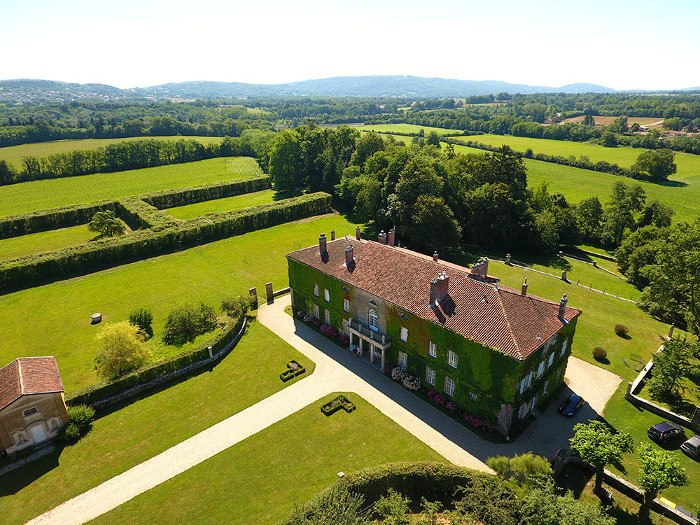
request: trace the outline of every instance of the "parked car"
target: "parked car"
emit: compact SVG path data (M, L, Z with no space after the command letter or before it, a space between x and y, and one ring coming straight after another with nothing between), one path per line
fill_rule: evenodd
M562 402L559 409L560 413L566 416L571 416L585 403L582 397L576 394L571 394L566 400Z
M692 458L698 458L700 455L700 435L695 435L684 442L680 447L683 452Z
M684 435L684 429L674 422L664 421L649 428L647 433L650 438L658 443L664 443Z

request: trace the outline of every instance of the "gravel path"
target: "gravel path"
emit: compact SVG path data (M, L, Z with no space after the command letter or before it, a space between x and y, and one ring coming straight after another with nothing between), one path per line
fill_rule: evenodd
M515 443L498 445L483 440L356 357L286 314L283 309L291 303L288 295L258 309L258 320L317 364L315 372L310 376L242 411L154 457L31 520L29 524L82 524L103 514L192 467L333 392L352 392L362 397L390 418L454 464L490 472L484 461L494 455L511 455L529 451L550 456L574 434L571 428L576 422L596 417L620 383L621 378L575 358L570 358L567 373L570 387L583 396L589 403L571 420L557 414L558 398L551 403L545 414L525 431ZM571 393L568 388L558 396L562 398Z

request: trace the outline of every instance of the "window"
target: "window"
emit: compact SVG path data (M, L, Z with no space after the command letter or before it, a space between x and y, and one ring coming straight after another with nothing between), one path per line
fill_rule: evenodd
M525 391L530 385L531 384L532 374L528 374L521 380L520 385L519 392L521 393Z
M444 389L446 394L450 396L454 396L455 387L455 383L454 380L449 377L445 377L445 387Z
M426 382L434 387L436 378L436 374L435 370L431 369L430 367L426 367Z
M543 361L541 362L540 362L537 373L537 377L541 376L543 373L545 369L545 362Z
M319 297L319 289L318 284L314 284L313 292L315 296Z
M330 314L329 310L326 309L325 312L325 322L326 324L330 324Z
M554 351L552 354L550 354L548 362L548 367L552 365L554 360L555 355Z
M378 316L375 310L370 310L369 313L369 325L370 329L376 332L378 331Z
M431 341L430 340L429 347L429 355L433 357L436 357L437 355L437 346Z
M546 395L548 393L548 389L549 381L545 381L544 387L543 390L543 395Z
M407 354L403 352L399 352L399 367L403 369L407 369Z
M407 342L408 334L408 329L404 327L402 327L400 337L402 342Z
M315 318L319 318L319 307L318 305L314 305L314 316Z
M326 302L329 302L330 300L330 294L328 289L324 289L324 297Z
M565 353L567 349L568 345L568 339L565 339L563 342L561 350L561 355L562 357Z
M450 350L448 350L448 365L454 368L457 368L458 362L458 354Z
M471 401L477 401L478 397L478 395L474 393L470 393L470 397Z
M350 310L350 303L348 299L344 299L343 306L343 308L345 312L349 312Z
M24 417L29 417L33 415L38 413L38 409L35 407L31 407L33 408L28 409L23 412Z

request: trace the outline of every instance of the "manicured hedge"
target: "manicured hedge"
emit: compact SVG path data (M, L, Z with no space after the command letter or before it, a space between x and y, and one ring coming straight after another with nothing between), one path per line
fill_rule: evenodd
M116 211L116 201L101 201L92 203L45 210L0 218L0 239L18 236L88 223L96 212L109 210Z
M335 397L335 398L321 406L321 411L324 415L329 416L341 409L343 409L349 413L356 409L356 405L349 400L346 396L341 394Z
M36 255L32 255L0 263L0 293L21 289L40 283L88 272L100 267L112 267L129 261L138 260L288 222L315 215L326 213L330 210L331 195L321 192L226 213L212 215L179 222L168 227L141 230L124 236L97 240L82 245Z
M347 475L337 482L353 493L358 493L364 496L364 505L371 505L387 493L389 487L409 498L415 504L420 504L424 496L429 501L440 501L448 508L454 500L454 495L458 488L470 486L476 478L483 477L493 478L493 476L483 473L445 463L429 462L418 462L414 463L393 463L366 469ZM319 503L321 494L330 489L325 489L323 492L304 504L302 509L308 516ZM285 525L291 525L290 520L280 522Z
M163 191L139 196L139 198L157 209L162 209L186 205L211 200L250 193L271 188L271 178L268 176L261 176L248 179L217 183L198 187L176 190Z
M129 197L119 200L117 206L119 215L133 228L151 229L154 231L160 231L166 228L172 227L182 222L181 220L177 219L149 204L139 197Z
M280 378L284 383L306 372L305 367L301 366L295 361L291 361L288 365L288 370L280 374ZM293 362L296 366L296 368L291 367Z
M151 364L116 380L95 384L70 394L66 396L66 403L70 406L89 405L117 394L127 389L174 371L193 363L209 357L208 345L212 347L212 352L215 354L237 334L243 321L243 315L239 320L232 320L211 339L202 345L173 357L161 360Z

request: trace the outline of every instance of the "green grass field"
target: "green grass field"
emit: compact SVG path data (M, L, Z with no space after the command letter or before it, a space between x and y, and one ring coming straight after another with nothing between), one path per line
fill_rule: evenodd
M5 260L59 249L70 246L80 245L92 239L98 234L89 230L86 224L77 226L44 232L35 233L27 235L4 239L0 239L0 260Z
M204 144L219 143L222 141L222 137L213 137L195 136L191 137L173 136L159 137L136 137L130 138L96 139L67 140L19 145L0 148L0 160L4 160L18 168L21 167L21 163L22 157L27 156L43 157L53 154L77 150L94 149L106 146L110 144L136 140L155 139L173 141L184 139L194 139Z
M184 219L190 219L208 214L228 212L241 209L247 207L270 203L277 199L275 190L264 190L258 192L207 201L168 209L167 212L175 218Z
M81 277L15 292L0 297L0 367L20 356L56 355L66 391L71 392L98 381L93 370L93 360L97 347L95 336L102 325L90 325L90 314L101 311L104 322L126 321L130 312L141 307L152 309L154 317L153 327L156 335L148 344L158 356L172 355L192 346L187 344L181 349L163 344L160 337L168 312L188 302L196 303L203 301L215 307L227 293L246 293L254 285L264 297L265 283L271 280L276 290L289 286L285 253L316 243L320 232L329 233L333 227L339 235L354 233L356 227L338 215L329 215L261 230L168 255L148 259ZM207 340L207 335L198 337L194 344Z
M223 452L124 504L97 519L92 523L107 524L157 523L185 523L274 524L289 514L295 504L301 504L335 481L339 471L352 472L368 467L395 461L445 461L442 457L358 396L349 392L348 396L358 408L350 414L340 411L327 418L318 408L336 394L313 404Z
M91 432L77 443L31 463L1 478L0 489L0 512L3 524L20 524L156 455L312 373L315 367L313 363L259 323L253 321L236 348L217 366L161 391L125 404L97 419ZM278 375L292 358L307 367L307 373L290 382L282 383Z
M443 128L439 128L427 126L422 126L410 124L378 124L374 125L370 125L358 126L357 129L364 131L375 131L385 133L395 132L400 133L418 133L422 128L426 136L430 131L434 131L441 135L448 134L457 134L461 133L461 130L452 130Z
M104 173L48 180L34 181L0 187L0 216L5 216L108 199L114 199L157 191L189 187L242 178L257 176L262 173L255 159L247 157L231 157L210 159L197 162L170 165L112 173Z

